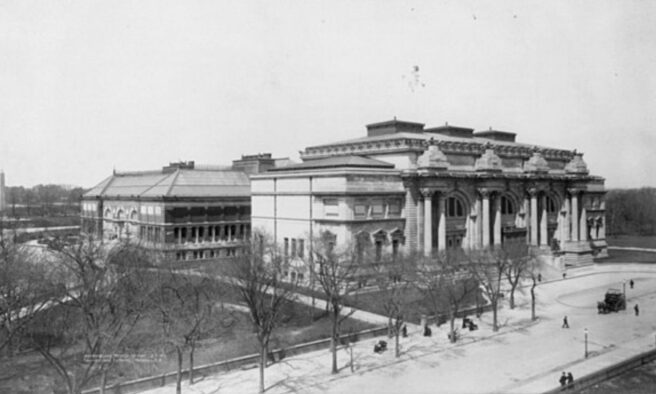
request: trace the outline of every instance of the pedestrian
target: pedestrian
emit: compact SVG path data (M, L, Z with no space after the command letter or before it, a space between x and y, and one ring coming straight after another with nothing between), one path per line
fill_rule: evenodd
M639 316L639 307L637 303L634 307L635 315L638 316Z
M567 377L566 372L562 372L562 374L559 380L561 387L565 387L565 386L567 382Z
M542 277L541 273L538 273L538 282L541 282L542 281Z
M402 335L404 338L408 336L407 331L407 327L405 323L402 328Z
M566 279L566 274L567 276L566 272L563 272L562 274L562 278L565 279Z
M632 278L629 283L630 283L630 288L633 289L634 287L634 282Z
M567 385L571 387L569 388L572 388L574 381L574 380L573 376L571 372L568 372L567 377Z
M562 328L570 328L568 323L568 319L566 315L565 317L564 315Z

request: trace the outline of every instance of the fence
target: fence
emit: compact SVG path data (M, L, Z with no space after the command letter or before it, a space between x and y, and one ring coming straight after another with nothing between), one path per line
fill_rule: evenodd
M109 385L105 389L105 393L116 394L122 394L141 391L163 386L176 381L177 372L171 372L165 374ZM215 363L194 367L194 376L209 375L224 371L235 370L233 369L256 367L259 362L259 354L254 354L235 358ZM317 350L330 348L330 338L328 338L279 349L275 349L269 352L269 360L275 362L290 356L309 352ZM340 344L345 344L349 342L355 342L387 334L388 328L385 326L361 331L340 336L339 340ZM83 391L83 394L95 394L100 393L100 388L91 389ZM188 378L189 370L185 368L182 372L182 379Z
M545 394L554 394L569 390L580 391L593 385L610 379L630 370L649 363L656 360L656 349L651 350L635 356L623 361L577 379L573 385L563 387L559 387L546 392Z

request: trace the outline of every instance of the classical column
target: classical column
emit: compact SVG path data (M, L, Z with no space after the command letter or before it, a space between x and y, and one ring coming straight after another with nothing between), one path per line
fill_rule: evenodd
M417 247L416 252L423 252L424 244L423 240L424 234L424 206L423 199L420 198L422 194L418 194L416 215L417 217L416 223L417 231L416 229L417 235Z
M563 203L565 204L564 215L561 234L562 234L561 241L571 241L570 224L570 202L566 195Z
M574 189L571 189L570 192L572 196L571 198L572 202L571 207L571 227L572 241L579 241L579 212L578 208L579 204L578 190Z
M180 227L176 228L178 229L178 237L177 242L178 244L182 244L182 228Z
M487 189L482 189L478 191L482 197L482 237L483 235L482 243L482 247L488 247L490 244L490 215L489 192Z
M423 189L422 193L424 196L424 253L426 256L430 256L432 249L432 199L433 191L429 189Z
M405 236L408 243L407 247L409 250L416 250L417 246L417 236L416 232L417 228L417 212L416 214L417 205L411 189L412 185L410 184L405 184L406 189L405 198L405 219L406 217Z
M538 246L538 218L537 195L538 191L535 189L530 189L529 192L531 198L530 201L531 212L530 215L530 244Z
M475 202L475 217L473 220L472 234L473 232L472 248L476 248L476 249L481 247L481 230L482 212L481 214L482 208L482 203L481 196L478 196Z
M438 250L442 251L446 250L446 217L445 212L446 207L445 201L446 201L444 193L440 193L438 201L439 214L438 231Z
M604 239L606 238L605 231L605 217L603 216L602 215L599 219L601 223L599 230L599 239Z
M496 245L501 245L501 233L502 225L501 227L502 222L501 207L501 198L498 193L494 201L494 218L493 231L494 229L493 244Z
M587 241L588 239L588 229L587 216L586 209L582 201L582 205L580 221L580 235L579 239L582 241Z
M547 227L548 221L547 200L547 196L543 194L541 199L542 201L542 213L540 222L539 243L541 245L547 245L548 239L548 231Z

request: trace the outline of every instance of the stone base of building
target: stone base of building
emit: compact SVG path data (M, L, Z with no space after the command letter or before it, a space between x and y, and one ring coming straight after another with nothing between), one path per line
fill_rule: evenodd
M606 240L589 240L587 241L567 241L563 243L561 250L562 255L561 257L563 266L580 266L594 263L594 259L608 257Z

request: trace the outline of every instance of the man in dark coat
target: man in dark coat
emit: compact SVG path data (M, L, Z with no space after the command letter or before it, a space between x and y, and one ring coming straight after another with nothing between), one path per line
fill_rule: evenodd
M568 319L566 315L565 317L564 315L562 328L570 328L568 323Z
M568 372L567 377L567 385L569 386L573 385L574 381L574 380L573 376L571 372Z
M630 283L630 288L633 289L634 287L634 282L632 278L629 283Z
M565 372L563 372L559 380L560 383L563 388L566 385L567 381L567 376Z
M639 316L639 307L637 303L634 307L635 315L638 316Z

